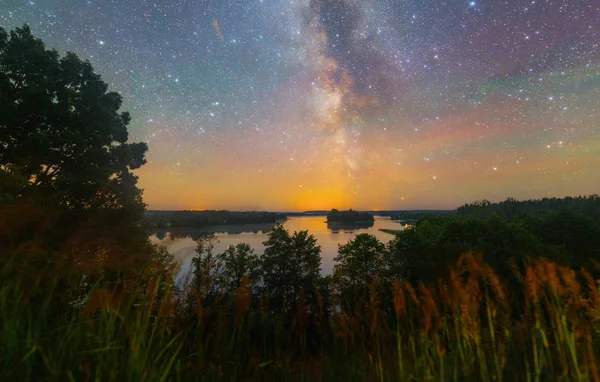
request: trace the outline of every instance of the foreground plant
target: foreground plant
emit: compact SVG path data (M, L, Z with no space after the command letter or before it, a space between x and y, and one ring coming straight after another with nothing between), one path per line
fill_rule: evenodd
M119 285L101 279L87 288L80 303L58 307L56 279L43 279L35 291L4 268L0 296L3 302L0 310L0 379L5 380L290 380L412 380L495 381L598 380L596 357L599 345L600 298L596 281L587 270L577 271L545 261L534 261L514 271L515 282L500 279L480 257L468 254L449 273L450 277L435 284L412 285L400 279L387 286L374 276L365 285L368 294L362 292L350 301L335 301L336 280L327 289L333 297L319 295L316 300L299 293L296 304L287 310L271 309L268 296L256 294L250 276L245 274L236 290L204 301L196 295L193 311L185 307L191 301L171 284L141 273L138 278L130 278Z

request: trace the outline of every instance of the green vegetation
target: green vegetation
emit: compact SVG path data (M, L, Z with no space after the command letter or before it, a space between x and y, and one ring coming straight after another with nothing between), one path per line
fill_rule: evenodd
M144 226L151 228L179 228L183 227L192 228L200 228L221 225L252 224L263 223L274 223L287 219L284 214L265 212L247 212L219 211L209 210L207 211L146 211L144 215L143 222Z
M347 211L339 211L336 209L332 209L327 215L327 222L330 223L334 222L338 223L345 223L368 222L374 222L374 216L368 213L364 212L355 211L351 209Z
M108 87L87 61L82 61L71 52L60 58L55 50L46 50L42 41L33 37L28 27L24 26L8 33L0 28L0 201L1 205L0 240L1 266L9 253L25 255L32 250L43 256L35 265L44 268L59 257L70 263L71 270L97 275L101 272L98 265L110 266L115 279L124 263L134 267L144 262L153 249L148 242L146 232L138 224L145 207L140 191L136 186L137 178L132 171L145 163L146 143L128 143L129 113L119 111L122 101L120 94L108 91Z
M581 215L589 217L596 222L600 222L600 197L596 195L559 198L545 198L537 200L518 201L510 197L501 203L492 203L486 200L464 205L456 210L457 216L469 216L483 218L489 217L496 215L511 220L534 216L537 217L543 217L549 214L559 211L569 211Z
M383 216L390 216L391 220L398 220L403 221L409 223L413 223L421 219L430 219L434 217L444 216L451 217L455 215L457 211L451 210L452 211L442 210L418 210L414 211L387 211L381 214Z
M266 381L349 380L556 381L560 380L599 381L596 353L600 352L600 270L600 237L597 196L499 204L480 203L464 206L454 215L428 217L398 234L386 245L367 233L339 246L333 275L325 277L320 273L320 248L314 236L305 231L290 233L278 224L268 235L264 253L258 255L244 243L217 253L214 234L199 238L190 280L181 286L174 283L177 266L165 248L150 245L142 224L143 203L132 170L144 164L145 144L127 144L127 115L119 112L120 96L110 92L89 64L70 54L61 59L22 27L9 35L0 29L0 212L0 381L213 381L262 380ZM339 215L359 219L362 213L338 211Z
M406 258L409 278L416 281L434 280L445 274L444 268L455 263L462 254L473 250L486 255L486 260L498 271L505 274L510 273L511 261L520 262L530 257L551 259L562 265L595 269L595 264L600 258L600 220L595 220L590 217L596 215L599 198L593 195L588 197L557 199L552 199L553 210L547 209L542 212L529 214L531 206L545 205L545 200L518 202L510 199L506 202L495 204L480 202L464 206L459 209L456 217L436 217L426 220L422 219L411 229L403 230L397 234L398 254ZM503 213L506 217L486 211L504 210L507 205L511 206L510 213ZM582 208L580 203L572 203L573 199L584 202L586 207ZM441 274L431 270L441 270Z
M395 235L401 232L402 230L387 229L381 228L383 229L379 229L379 231L394 235Z
M196 278L183 292L142 273L117 283L99 278L79 299L65 298L65 286L46 272L15 276L15 269L30 269L24 259L14 259L2 269L0 322L0 379L5 380L208 380L368 380L463 380L478 381L535 379L597 380L596 355L600 348L598 331L600 300L595 279L586 271L577 271L547 261L531 259L509 283L475 255L463 255L447 277L431 284L412 284L389 273L381 255L386 249L368 234L347 244L335 275L308 294L302 285L311 272L305 273L290 283L277 277L268 286L254 280L250 266L240 279L236 264L256 262L256 258L229 251L220 260L197 263ZM232 284L220 283L213 267L220 267ZM309 240L302 245L309 258L314 244ZM277 249L265 261L284 254ZM209 247L200 245L199 256ZM82 284L73 278L71 287Z

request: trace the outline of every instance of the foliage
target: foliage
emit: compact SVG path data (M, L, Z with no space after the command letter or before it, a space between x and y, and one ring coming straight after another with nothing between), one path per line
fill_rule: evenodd
M223 285L223 292L227 295L232 295L243 285L245 277L253 283L257 281L259 277L259 260L251 246L245 243L240 243L235 246L231 245L222 253L217 256L217 259L221 264L220 284Z
M197 239L196 256L191 260L192 274L192 289L197 295L197 299L212 301L214 297L219 291L220 286L217 282L217 278L219 274L221 266L218 260L215 251L215 247L218 242L218 240L214 234L210 234L198 240Z
M33 37L27 25L10 32L9 37L3 30L0 34L0 148L0 167L4 175L19 181L18 185L10 185L11 193L16 197L51 195L55 202L70 209L115 209L132 208L141 213L143 206L140 192L136 187L136 177L130 172L145 163L144 154L148 147L143 143L128 143L127 126L131 119L127 112L118 113L123 99L118 93L108 92L108 87L95 72L88 61L81 61L74 53L67 53L62 59L55 50L46 50L42 41Z
M486 260L502 277L510 277L512 262L520 263L528 258L547 258L564 265L596 269L594 262L600 261L600 226L587 216L567 210L560 210L541 215L528 216L523 219L506 219L496 215L485 218L478 218L471 215L453 218L445 217L419 221L414 227L398 232L389 245L391 258L401 258L405 267L406 277L413 281L431 282L446 276L448 265L456 263L461 254L471 251L483 253Z
M581 214L589 217L596 222L600 222L600 196L596 195L559 198L546 198L535 200L518 201L513 198L509 198L504 201L498 203L494 203L484 200L462 206L457 209L457 216L471 216L479 218L488 218L495 214L507 219L521 219L527 216L544 216L562 210L567 210L577 214Z
M248 244L242 243L235 246L231 245L222 253L215 253L215 247L219 240L212 233L205 236L197 241L196 256L191 260L192 272L192 290L203 300L211 299L218 294L231 297L243 284L245 279L253 284L258 280L259 258Z
M127 127L131 119L127 112L119 112L123 100L119 94L108 91L108 86L94 70L89 62L80 60L74 53L68 53L62 58L55 50L47 50L43 42L32 35L27 25L7 33L0 27L0 209L0 251L4 254L17 252L25 256L34 250L45 254L46 261L70 263L73 271L107 278L109 271L116 279L123 269L141 267L153 250L144 231L138 223L144 208L136 176L131 172L146 163L144 157L147 147L145 143L129 143ZM47 264L40 260L36 265L42 267ZM0 262L5 262L8 256L2 256Z
M416 210L410 211L388 211L380 215L385 216L390 216L391 220L397 220L409 222L414 222L423 219L425 220L440 217L452 217L456 215L456 211L452 210Z
M291 235L282 225L278 225L268 233L268 240L264 242L265 248L264 252L260 259L260 266L259 271L263 290L269 297L273 306L280 307L294 305L300 297L301 290L312 291L314 284L320 277L320 267L321 263L320 248L316 243L316 239L306 231L295 232Z
M370 222L374 220L373 215L368 213L364 212L355 211L351 209L347 211L339 211L336 209L332 209L327 215L327 222L338 222L342 223L363 222Z
M324 314L324 300L313 309L298 302L293 311L274 310L265 302L256 306L248 303L248 293L244 282L234 294L201 302L192 322L186 317L184 296L171 288L159 299L155 280L140 276L130 279L126 288L116 288L101 280L90 286L81 302L56 311L54 294L60 293L54 278L42 277L34 284L24 283L9 266L0 271L3 282L0 286L0 380L190 380L276 380L280 381L323 380L459 380L464 381L523 380L598 380L597 356L600 346L599 326L600 297L595 281L586 270L578 271L546 261L535 260L515 274L515 282L505 282L479 256L463 255L445 278L432 285L412 284L403 280L393 280L390 295L377 280L366 284L370 292L367 301L362 295L350 296L356 309L347 309L343 303L329 315ZM43 298L29 299L32 293Z
M346 296L353 295L359 293L364 296L368 296L368 290L365 283L372 283L374 279L385 274L386 264L385 265L386 253L386 249L385 245L372 235L365 233L357 235L354 239L345 244L339 245L338 254L334 259L336 263L334 269L334 277L339 282L342 289Z

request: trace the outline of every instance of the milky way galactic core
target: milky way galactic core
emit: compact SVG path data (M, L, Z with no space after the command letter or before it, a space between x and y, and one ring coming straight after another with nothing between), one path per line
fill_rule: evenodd
M60 52L71 51L92 62L98 74L125 98L125 109L132 113L131 140L149 142L148 164L137 172L149 209L230 209L299 210L335 208L386 209L453 208L476 199L532 198L599 193L600 183L600 0L531 1L269 0L217 1L65 0L0 0L0 25L9 30L28 22L34 33Z

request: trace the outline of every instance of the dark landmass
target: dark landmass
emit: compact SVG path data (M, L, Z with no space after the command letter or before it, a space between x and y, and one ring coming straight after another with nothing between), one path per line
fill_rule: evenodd
M451 214L456 213L456 210L382 210L378 211L365 211L380 216L402 216L428 215Z
M390 216L391 220L396 220L401 222L404 224L413 224L422 219L429 219L435 217L451 217L456 215L456 210L412 210L410 211L387 211L381 216Z
M346 211L339 211L336 209L332 209L327 215L327 222L330 223L334 222L345 223L370 222L374 222L374 217L371 213L355 211L351 209Z
M456 211L436 210L423 210L401 211L394 210L384 211L339 211L335 209L331 211L319 210L299 212L234 211L220 210L207 210L203 211L183 210L179 211L161 210L149 210L144 212L143 223L144 227L151 229L178 228L197 228L210 229L214 231L213 227L260 224L273 224L277 222L285 221L288 217L327 216L328 227L332 229L340 229L353 228L349 226L345 227L330 223L346 223L350 224L363 223L370 223L366 228L371 227L375 216L388 216L393 220L399 220L403 224L414 224L421 218L430 218L434 216L454 215ZM152 230L151 234L158 233Z
M349 222L327 221L327 228L333 232L331 233L349 232L353 232L358 229L365 229L373 227L375 221L353 221Z
M267 223L240 224L226 225L220 225L201 227L176 227L154 228L148 228L147 230L149 235L155 235L160 240L167 238L171 240L190 237L193 240L197 240L206 236L211 233L220 234L224 233L229 234L255 233L264 232L269 232L275 227L276 223Z
M312 216L325 216L327 215L329 211L323 210L317 210L313 211L295 212L283 212L282 214L286 215L287 217L291 217Z
M446 214L451 215L456 213L456 210L365 210L361 211L375 216L392 217L397 217L411 219L417 219L421 217L436 215L444 215ZM282 212L280 213L289 217L312 216L326 216L331 211L323 210L311 210L313 211L293 212Z
M286 215L278 213L254 211L248 212L240 212L221 210L191 211L190 210L178 211L163 211L151 210L145 212L143 218L143 225L147 228L169 228L174 227L203 228L212 226L233 225L251 224L274 223L286 220Z

